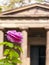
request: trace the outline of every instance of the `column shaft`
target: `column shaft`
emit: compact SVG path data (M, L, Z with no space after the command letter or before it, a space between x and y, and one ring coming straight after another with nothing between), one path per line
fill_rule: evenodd
M46 65L49 65L49 31L47 31L47 38L46 49Z
M27 65L27 31L25 30L22 31L23 37L23 41L21 45L22 49L23 49L23 53L21 53L21 57L22 63L21 65Z
M4 37L3 36L3 32L4 31L0 30L0 42L3 42ZM4 45L0 46L0 58L4 57L3 56L3 46Z

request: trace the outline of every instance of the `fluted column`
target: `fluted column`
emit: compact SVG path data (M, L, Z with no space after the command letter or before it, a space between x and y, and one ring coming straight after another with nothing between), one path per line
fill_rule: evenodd
M49 65L49 29L47 29L47 33L45 34L47 34L46 45L46 65Z
M4 34L2 30L0 30L0 42L3 42L4 38ZM3 46L4 45L0 46L0 58L4 57L3 56Z

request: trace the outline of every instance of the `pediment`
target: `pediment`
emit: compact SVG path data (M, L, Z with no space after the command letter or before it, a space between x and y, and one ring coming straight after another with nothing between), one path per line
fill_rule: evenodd
M39 16L37 17L43 16L41 17L48 16L49 16L49 5L41 4L33 4L35 5L31 5L23 7L16 9L4 12L1 14L8 17L8 16L11 17L35 17Z

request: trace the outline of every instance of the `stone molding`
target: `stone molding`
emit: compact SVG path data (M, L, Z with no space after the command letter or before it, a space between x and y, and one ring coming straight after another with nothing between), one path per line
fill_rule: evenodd
M21 31L26 30L28 30L30 28L26 26L27 27L24 26L22 27L18 27Z
M49 31L49 26L47 26L46 25L45 30Z
M0 27L0 30L4 31L4 28L2 27Z

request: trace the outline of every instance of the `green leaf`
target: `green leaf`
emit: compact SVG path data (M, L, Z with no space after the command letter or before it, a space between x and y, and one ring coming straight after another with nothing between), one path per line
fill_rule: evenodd
M13 61L11 62L16 63L22 63L20 59L16 58L15 58L11 60Z
M11 47L9 48L13 48L14 47L13 43L7 42L6 41L6 46Z
M14 50L11 50L9 54L10 59L14 58L16 58L14 57L19 58L19 54Z
M11 48L15 47L14 46L13 43L7 42L3 42L1 43L0 44L1 45L5 45Z
M18 63L22 63L21 60L17 59L16 62Z
M13 53L14 57L19 58L19 56L18 52L14 51L14 55Z
M4 55L8 55L9 53L9 49L5 49L4 54Z
M5 42L1 42L0 45L5 45L6 43Z
M4 59L0 59L0 65L4 65Z
M19 46L15 46L14 48L19 50L19 51L23 53L23 51L21 47Z
M14 65L12 63L6 62L5 61L4 65Z
M13 57L13 53L14 55L13 51L10 51L9 55L9 59L12 59Z
M3 42L1 43L0 44L1 45L5 45L11 48L15 47L14 46L13 43L7 42Z

